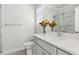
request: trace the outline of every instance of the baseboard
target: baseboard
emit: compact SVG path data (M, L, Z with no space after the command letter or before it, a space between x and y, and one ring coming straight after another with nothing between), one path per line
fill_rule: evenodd
M25 53L24 49L25 51L25 48L23 47L19 47L19 48L8 50L10 51L4 51L1 53L0 54L1 55L17 55L21 52L22 53L23 50L24 52ZM20 54L20 55L21 55L22 54Z

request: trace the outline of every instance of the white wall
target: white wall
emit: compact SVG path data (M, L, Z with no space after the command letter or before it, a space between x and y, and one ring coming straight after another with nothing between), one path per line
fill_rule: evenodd
M35 21L35 15L34 17L35 13L35 8L31 5L27 5L13 4L6 4L2 5L2 50L4 51L8 51L9 50L18 48L23 47L23 44L27 41L32 40L32 35L34 32L34 27L35 29L34 23L35 25L34 21L35 23L34 19Z

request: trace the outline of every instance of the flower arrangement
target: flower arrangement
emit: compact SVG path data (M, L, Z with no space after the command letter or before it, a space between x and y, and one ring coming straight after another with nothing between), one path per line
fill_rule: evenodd
M46 33L45 28L46 30L46 27L49 23L48 19L45 19L39 22L39 23L43 28L43 33L45 34Z
M43 32L45 35L46 31L45 30L47 25L49 25L52 29L53 32L53 29L57 24L55 20L49 21L47 20L49 19L44 19L39 22L39 23L43 28Z
M53 29L56 25L56 21L55 20L51 20L53 21L49 22L49 25L52 29L53 32Z

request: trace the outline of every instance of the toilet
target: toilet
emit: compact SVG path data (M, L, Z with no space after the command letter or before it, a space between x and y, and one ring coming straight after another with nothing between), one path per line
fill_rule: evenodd
M26 55L32 55L32 53L33 41L29 41L25 43L24 42L24 47L26 51Z

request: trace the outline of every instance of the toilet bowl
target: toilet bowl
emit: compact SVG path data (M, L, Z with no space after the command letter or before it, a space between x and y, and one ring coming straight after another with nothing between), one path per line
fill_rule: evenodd
M29 41L29 42L24 43L24 47L26 51L26 55L32 55L32 53L33 41Z

